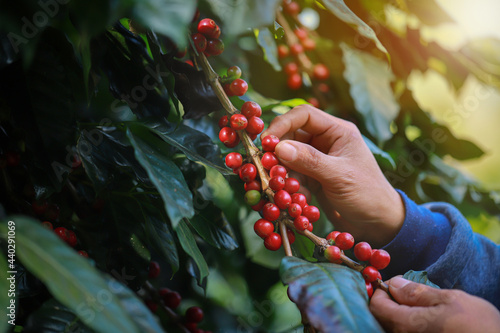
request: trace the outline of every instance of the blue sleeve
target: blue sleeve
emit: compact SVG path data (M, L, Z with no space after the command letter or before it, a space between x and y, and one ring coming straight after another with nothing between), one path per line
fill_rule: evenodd
M406 211L405 221L397 236L383 248L391 254L391 264L381 272L385 278L404 273L409 270L427 270L430 280L443 288L455 288L483 298L500 308L500 246L480 235L473 233L469 223L455 207L446 203L431 203L419 206L407 197L403 192L399 192L403 199Z

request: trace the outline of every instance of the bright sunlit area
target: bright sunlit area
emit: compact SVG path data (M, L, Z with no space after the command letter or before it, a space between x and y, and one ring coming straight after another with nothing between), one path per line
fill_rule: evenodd
M455 135L473 141L487 153L479 159L459 163L461 167L469 172L489 189L500 189L500 119L500 92L496 89L486 87L478 80L472 76L468 78L462 88L456 93L453 88L441 75L429 70L424 74L414 71L409 81L410 87L414 92L415 97L422 108L432 113L436 119L451 127ZM428 41L435 40L445 47L457 50L470 40L480 38L495 38L500 39L500 0L436 0L455 22L454 24L443 24L437 27L430 27L423 30L423 38ZM495 56L500 57L500 53Z

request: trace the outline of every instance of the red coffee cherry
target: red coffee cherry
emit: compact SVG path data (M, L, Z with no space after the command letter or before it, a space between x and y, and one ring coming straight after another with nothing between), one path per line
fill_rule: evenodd
M325 94L329 92L330 91L330 87L325 83L319 83L317 86L319 91Z
M304 216L298 216L300 217L295 218L293 224L294 222L294 227L298 230L302 231L307 229L309 226L309 220Z
M342 250L347 250L353 247L354 243L354 239L352 235L351 234L346 232L342 232L336 237L335 241L335 245L339 247Z
M45 222L42 222L42 226L50 230L53 230L53 226L51 222L47 221L43 221Z
M152 300L147 300L146 299L145 304L152 313L154 313L156 312L158 308L158 304L156 303Z
M296 73L291 75L290 75L287 80L287 86L292 90L297 90L301 88L302 84L302 78L300 74Z
M191 35L191 37L194 43L194 45L196 49L199 53L201 53L205 51L207 46L207 40L205 36L199 33L195 33Z
M311 104L313 106L317 108L321 107L320 106L320 103L318 99L314 97L311 97L307 99L307 102Z
M335 241L336 237L340 234L340 231L333 231L329 233L326 238L327 240L331 240Z
M251 163L247 163L243 165L240 170L239 173L240 178L245 182L249 182L255 179L257 175L257 171L256 167L252 164Z
M277 220L279 218L280 214L280 209L274 204L270 202L266 203L262 209L262 213L264 218L265 219L272 222Z
M213 39L218 39L221 35L221 31L219 26L216 26L216 29L211 33L206 35L208 36L205 37Z
M294 34L301 40L305 40L304 39L308 38L308 32L303 28L297 28L294 30Z
M149 269L148 276L150 279L153 279L158 277L160 273L160 267L159 263L155 261L151 261L149 265Z
M43 215L46 211L48 207L48 203L44 200L40 201L33 201L32 204L32 209L35 214L41 216L39 215Z
M76 235L73 231L69 230L66 232L68 233L68 237L66 241L68 245L72 246L70 247L75 247L77 245L78 241Z
M236 152L231 152L233 153L229 153L225 158L225 162L226 166L232 169L234 169L240 167L242 164L243 159L241 154Z
M290 52L288 46L284 45L285 44L281 44L277 46L278 57L280 58L284 58L288 56Z
M291 197L289 193L283 190L280 190L276 192L274 197L275 203L278 207L279 208L283 210L287 209L290 206L291 202Z
M215 21L214 20L209 18L204 18L206 19L202 19L198 24L197 28L198 32L205 35L209 35L213 34L216 30L217 29L217 25Z
M371 298L373 294L374 289L372 285L372 283L368 282L365 281L365 285L368 297L369 298Z
M264 243L265 247L269 250L273 251L277 251L281 246L282 242L281 236L278 234L274 232L265 238Z
M285 181L283 177L279 176L274 176L276 177L272 177L269 181L269 187L274 191L278 191L283 189L285 185Z
M232 93L236 96L242 96L246 93L248 89L248 85L247 82L241 79L235 79L230 85L230 89Z
M69 232L66 228L62 227L59 227L54 230L55 234L61 238L61 239L67 243L69 238Z
M273 135L268 135L261 140L262 144L262 149L267 152L274 152L276 145L280 142L279 138Z
M219 120L218 124L219 128L223 129L221 128L228 126L229 122L228 116L226 115L222 117Z
M252 134L258 135L259 134L263 131L265 125L263 120L259 117L255 116L248 119L248 125L246 129L247 133Z
M313 224L311 223L309 223L307 230L311 232L313 231Z
M368 266L363 269L362 274L366 282L372 282L376 280L380 274L376 268L372 266Z
M238 136L234 129L229 127L225 127L221 129L219 133L219 138L222 143L231 145L232 144L237 141Z
M219 39L208 39L206 48L205 53L206 55L211 56L217 56L223 53L224 49L224 43Z
M293 1L289 2L284 2L283 4L283 8L284 12L292 16L298 15L299 14L301 10L300 6L297 2Z
M324 64L319 63L315 65L313 69L313 77L317 79L318 80L324 80L328 79L330 75L329 70Z
M243 130L247 127L248 123L248 121L246 117L244 115L240 114L233 114L230 119L230 123L231 127L235 130Z
M295 234L291 229L287 228L287 236L290 244L293 244L295 241Z
M224 91L228 97L234 96L234 94L231 90L230 87L231 86L230 83L225 83L223 86Z
M300 44L295 44L290 47L290 53L293 55L297 55L304 52L303 46Z
M284 67L284 72L289 75L291 75L297 73L298 73L299 68L297 64L294 62L288 62Z
M203 310L200 308L196 306L195 306L188 308L185 315L186 319L187 322L191 322L198 323L202 321L204 316Z
M292 202L300 205L303 210L307 205L307 200L304 194L300 193L295 193L293 194L292 195Z
M270 152L265 152L261 159L261 161L263 166L266 170L270 170L271 168L279 163L279 161L275 154ZM285 189L286 187L286 179L285 181Z
M285 179L286 179L287 171L287 170L284 166L280 165L276 165L271 168L269 173L270 177L280 176L281 177Z
M312 39L308 38L300 41L305 51L311 51L315 49L316 47L316 42Z
M258 219L254 225L254 230L257 235L263 239L270 235L274 230L274 224L264 219Z
M285 179L285 185L284 189L291 194L296 193L300 188L300 184L298 180L294 178L290 177Z
M357 259L361 261L368 261L370 258L372 254L372 249L369 243L365 242L360 242L354 246L354 254Z
M241 114L242 114L249 119L253 117L260 117L262 114L262 110L259 104L255 102L251 101L246 101L242 106L241 110Z
M329 246L324 252L324 257L330 262L335 263L339 263L339 260L341 263L341 250L336 246Z
M289 207L288 208L288 215L289 213L290 217L295 218L299 217L302 213L302 209L299 204L295 203L291 203Z
M244 184L244 188L246 192L253 190L255 190L260 192L261 190L261 184L260 182L256 180L253 180Z
M162 298L165 305L166 306L172 309L176 309L179 306L182 299L179 293L174 291L169 291L165 293Z
M385 268L389 265L390 261L390 256L388 252L382 249L378 249L373 251L369 260L370 264L371 265L375 267L376 269L380 270Z
M251 207L253 209L251 210L257 211L261 211L265 205L266 203L267 205L268 201L264 199L261 199L259 203L258 204Z
M319 220L320 216L320 212L318 208L315 206L310 205L306 207L303 210L302 214L308 218L311 223L313 223Z
M81 251L78 251L78 253L80 256L88 258L89 256L87 252L83 250L79 250Z

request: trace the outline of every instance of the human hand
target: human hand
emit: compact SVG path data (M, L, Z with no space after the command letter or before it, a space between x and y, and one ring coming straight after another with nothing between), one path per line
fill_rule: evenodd
M294 108L287 113L274 119L267 130L262 134L261 138L273 134L282 140L276 147L275 152L283 165L305 176L305 179L299 179L311 192L315 193L325 213L338 230L350 232L357 239L370 242L373 246L381 247L393 239L403 224L405 212L401 197L385 178L356 126L350 122L340 119L308 105L303 105Z
M480 332L484 333L491 332L500 332L500 312L490 303L482 299L459 290L436 289L422 284L411 282L400 277L395 277L388 281L390 292L395 301L391 299L387 293L379 289L375 291L370 302L370 309L372 313L386 330L392 332L430 332Z

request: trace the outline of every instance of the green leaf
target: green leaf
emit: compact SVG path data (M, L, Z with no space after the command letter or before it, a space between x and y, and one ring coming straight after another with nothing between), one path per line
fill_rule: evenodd
M159 191L164 201L165 208L173 226L175 228L181 219L185 217L189 218L193 216L194 212L192 200L192 195L179 168L169 159L161 140L145 130L130 130L134 127L127 127L127 135L131 143L135 150L135 155L137 159L147 172L151 181Z
M94 332L84 325L75 314L68 308L55 299L53 298L44 303L34 312L29 316L23 330L26 333L44 333L67 332L74 332L89 333Z
M386 141L392 137L390 129L390 124L398 115L400 108L395 99L390 83L395 78L387 64L371 55L351 48L345 43L341 45L343 53L343 59L345 66L344 77L350 85L350 94L354 101L357 111L363 115L366 127L370 134L376 138L379 143Z
M201 198L198 198L197 203L207 206L197 213L194 217L189 220L191 225L203 239L213 246L219 249L232 250L238 248L238 244L233 233L232 229L227 220L223 215L221 210L212 203L208 201L199 202Z
M214 13L219 17L220 17L223 23L224 33L232 36L236 36L246 32L252 28L261 28L267 26L271 26L274 22L275 16L275 12L281 2L278 0L254 0L250 1L232 0L208 0Z
M177 249L172 231L167 222L167 219L162 217L162 213L157 210L154 206L147 205L144 214L146 232L149 239L149 243L157 253L162 255L170 264L174 273L178 271L179 267L179 261Z
M276 44L274 34L267 28L259 29L254 29L254 33L256 37L257 42L261 48L264 54L264 59L277 71L281 71L281 66L278 59L277 45Z
M349 7L345 4L343 0L322 0L323 4L338 18L344 22L350 25L355 27L357 31L360 35L373 41L379 50L383 52L387 55L389 54L386 49L378 39L374 30L364 22L355 14L351 11Z
M158 119L150 119L142 122L134 123L143 126L159 136L162 140L183 152L191 161L200 162L217 170L223 174L228 175L233 173L224 166L222 160L222 156L220 150L217 145L213 143L212 139L204 133L182 124L175 127L174 125Z
M185 252L194 260L198 268L199 272L199 279L198 283L203 285L203 280L207 277L209 273L209 269L204 257L197 246L196 241L187 223L182 219L175 228L180 243Z
M416 271L410 270L403 275L403 278L409 280L413 282L421 283L434 288L440 289L440 287L429 280L426 271Z
M11 220L16 222L16 244L17 256L24 266L45 284L53 296L63 304L79 315L80 319L91 328L100 332L144 332L134 322L128 314L126 310L119 302L115 292L101 276L98 270L91 266L89 260L79 255L52 232L41 226L39 222L23 216L14 216ZM7 232L7 223L0 223L1 236L5 239ZM154 329L153 321L150 332L159 331Z
M10 283L7 279L10 274L6 273L10 270L8 267L7 261L3 253L0 253L0 288L1 292L0 297L0 307L5 311L4 318L0 322L0 332L6 332L9 330L5 327L8 327L8 321L15 319L8 316L7 309L12 299L17 300L14 298L12 298L8 295L10 287Z
M168 37L181 48L187 45L186 37L189 25L192 21L196 8L196 0L136 0L133 9L133 17L145 26Z
M363 139L372 153L375 157L378 163L381 167L383 169L395 170L396 168L396 164L394 160L388 153L381 149L377 146L369 139L363 135Z
M284 257L281 263L280 274L283 283L288 285L288 295L301 311L307 315L309 322L322 332L384 332L371 314L368 308L368 297L366 292L365 283L360 273L344 266L328 263L312 263L293 257Z

